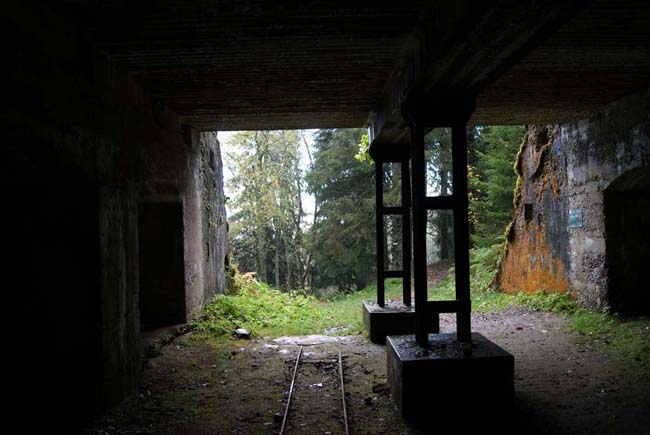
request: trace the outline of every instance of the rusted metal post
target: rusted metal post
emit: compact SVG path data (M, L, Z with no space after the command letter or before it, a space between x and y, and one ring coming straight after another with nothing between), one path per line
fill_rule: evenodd
M402 257L403 283L403 303L407 306L411 306L411 214L411 196L410 163L409 159L405 159L400 162L401 176L401 195L402 217Z
M423 128L413 124L410 128L412 166L411 170L412 180L412 205L413 231L413 275L415 299L415 333L417 343L423 347L428 347L428 332L430 321L427 305L426 245L426 210L425 206L426 194L424 145L424 132Z
M376 211L376 250L377 296L377 303L380 307L384 307L385 303L384 260L384 229L383 196L383 161L377 159L375 162L375 175L376 199L375 203Z
M457 339L462 343L471 344L471 310L470 287L469 237L468 200L467 142L467 127L465 121L452 125L452 156L453 202L455 258L455 278L456 298L458 302L457 315Z

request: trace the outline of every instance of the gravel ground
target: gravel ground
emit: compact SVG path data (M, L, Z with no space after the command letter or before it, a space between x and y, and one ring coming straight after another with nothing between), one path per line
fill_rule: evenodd
M296 355L300 345L304 345L305 363L299 371L287 434L301 433L312 434L343 433L336 361L339 349L343 355L350 430L351 434L422 434L402 421L391 401L386 382L386 348L368 342L363 336L333 337L290 337L283 340L234 340L217 346L198 340L190 333L163 347L159 356L146 361L141 392L129 399L87 428L86 434L255 434L278 433ZM568 329L566 319L560 315L511 309L501 313L473 313L473 328L515 355L515 406L485 425L498 427L506 419L517 428L519 433L637 434L650 433L650 377L641 364L623 363L615 357L604 353ZM454 331L454 315L445 315L441 323L442 332Z

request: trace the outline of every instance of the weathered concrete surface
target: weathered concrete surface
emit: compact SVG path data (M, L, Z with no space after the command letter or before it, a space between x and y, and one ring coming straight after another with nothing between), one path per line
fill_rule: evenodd
M461 423L456 419L470 416L477 420L461 422L466 427L480 427L485 417L506 416L512 412L514 393L514 356L477 332L472 334L472 354L465 354L461 349L455 333L429 334L429 349L424 349L418 345L414 335L389 336L386 340L387 364L387 378L393 400L404 418L426 428L455 426Z
M6 305L18 307L16 324L22 326L16 342L8 346L16 356L13 374L22 381L15 402L24 402L43 413L38 419L50 429L77 424L85 417L114 404L136 388L141 374L140 350L138 208L143 201L178 201L183 206L184 280L188 306L186 318L190 318L215 292L222 290L226 238L219 148L213 133L201 133L181 125L176 114L159 103L148 98L131 76L117 69L105 55L91 47L80 34L39 5L25 4L13 7L5 23L17 42L8 53L10 91L6 94L1 116L0 178L7 200L16 213L3 213L2 228L13 234L3 240L3 247L12 254L3 288L11 289L17 300ZM206 202L215 202L214 210L206 210ZM26 344L35 339L40 345Z
M415 333L415 305L407 306L400 302L386 301L385 307L380 307L375 301L362 301L362 316L365 328L368 332L370 340L374 343L381 344L385 344L386 337L389 335L401 335Z
M514 199L514 219L507 231L507 251L498 277L501 287L509 293L542 291L551 292L566 292L569 287L568 274L569 270L567 216L566 201L564 197L566 190L566 178L565 165L561 147L556 140L557 128L530 126L527 132L515 165L515 170L519 176Z
M142 145L143 179L142 202L182 202L183 212L184 268L186 320L191 319L216 292L223 291L225 284L224 266L227 250L225 199L223 191L223 171L219 144L216 137L216 132L198 132L188 127L177 125L173 131L178 133L179 142L156 142ZM166 111L170 117L173 112ZM178 123L176 117L171 120Z
M585 306L596 309L608 306L608 264L606 220L604 204L604 192L618 177L635 168L647 167L650 163L650 91L644 91L618 101L593 115L590 119L558 126L530 126L515 167L521 176L515 194L515 217L508 231L507 251L498 278L500 284L507 292L528 291L544 291L573 292L578 301ZM569 215L574 215L574 223L569 224Z
M579 301L592 308L601 308L608 305L608 274L606 246L606 235L604 207L604 191L618 177L631 169L650 165L650 90L640 94L634 95L613 104L590 119L562 126L561 139L567 152L568 207L572 210L583 210L583 227L570 229L571 281Z
M204 283L202 298L199 305L193 305L188 315L192 318L204 304L210 301L215 294L224 292L227 285L225 275L226 259L228 252L227 239L227 219L225 205L225 196L223 188L223 165L221 157L221 151L216 132L200 132L199 137L200 161L200 173L201 181L199 190L202 195L201 209L203 214L202 218L203 236L204 243L200 244L204 249L203 260Z

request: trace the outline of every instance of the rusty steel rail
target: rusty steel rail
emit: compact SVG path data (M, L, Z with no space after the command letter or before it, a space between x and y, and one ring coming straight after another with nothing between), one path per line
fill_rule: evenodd
M284 435L287 424L291 402L291 401L295 387L296 379L300 363L303 350L303 346L300 346L295 363L286 405L281 427L279 434ZM345 395L344 377L343 372L342 355L340 349L338 352L338 365L340 382L342 406L343 410L343 421L346 435L349 435L349 428Z
M349 435L349 431L348 422L346 402L345 396L344 379L343 373L342 356L339 348L338 355L338 359L340 379L341 391L342 402L345 432L346 435Z
M283 435L285 430L290 407L291 400L295 384L295 380L303 349L303 347L301 346L298 353L295 364L293 374L289 391L288 396L287 402L280 432L280 435Z

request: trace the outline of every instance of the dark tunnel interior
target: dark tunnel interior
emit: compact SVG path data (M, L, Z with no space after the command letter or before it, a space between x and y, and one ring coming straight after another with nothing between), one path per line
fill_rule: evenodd
M183 323L187 320L186 313L184 275L182 203L178 202L159 203L145 202L140 205L139 214L139 240L140 290L139 301L141 329L146 330L166 325L170 325Z
M627 172L620 176L605 192L606 249L609 271L608 278L608 295L610 307L615 311L629 315L650 315L650 293L648 289L647 272L650 255L650 167L641 167Z

